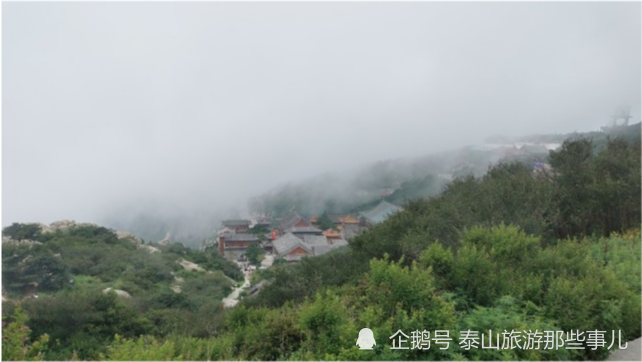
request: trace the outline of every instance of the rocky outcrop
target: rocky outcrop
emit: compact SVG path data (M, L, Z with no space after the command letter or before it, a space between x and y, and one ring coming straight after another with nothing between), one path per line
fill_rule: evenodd
M120 239L126 239L130 241L136 245L139 246L143 244L143 240L141 238L134 234L130 232L126 231L115 231L116 236Z
M78 223L73 220L61 220L51 223L49 227L44 226L43 224L38 224L41 225L42 233L58 231L65 232L72 228L80 227L85 226L97 226L96 224L90 223Z
M184 278L181 277L177 277L174 272L171 272L171 275L174 276L174 282L170 287L170 289L176 293L181 293L182 291L181 283L182 285L184 282Z
M171 233L169 230L166 234L165 238L159 241L158 242L159 245L169 245L171 242Z
M150 253L161 252L161 250L153 246L149 245L144 245L142 244L137 246L138 249L143 249L149 252Z
M199 271L205 271L205 269L200 266L199 265L186 260L181 258L182 259L179 259L175 262L177 263L183 267L184 269L192 271L194 270Z
M2 239L2 243L5 244L9 244L21 246L26 246L41 245L42 243L38 241L30 240L29 239L15 240L9 237L3 236Z
M131 295L127 292L123 290L115 289L114 289L110 287L103 290L103 293L107 294L108 293L111 291L114 291L118 296L126 298L131 298Z

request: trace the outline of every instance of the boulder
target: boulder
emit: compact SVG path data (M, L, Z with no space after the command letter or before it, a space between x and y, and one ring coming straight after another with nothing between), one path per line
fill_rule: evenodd
M193 263L181 258L175 262L179 264L185 269L188 270L205 271L205 269L194 263Z
M127 292L123 290L115 289L113 289L111 287L104 289L102 292L106 294L113 290L118 296L126 298L131 298L131 295Z
M153 246L149 245L138 245L137 248L140 249L144 249L150 253L161 252L161 250Z

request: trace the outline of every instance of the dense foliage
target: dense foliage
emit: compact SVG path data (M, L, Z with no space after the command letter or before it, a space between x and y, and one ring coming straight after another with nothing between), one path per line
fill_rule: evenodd
M560 150L551 152L551 171L534 172L532 166L522 163L502 163L490 169L483 177L477 178L470 176L458 179L448 185L441 194L429 200L416 200L406 204L406 210L385 223L373 227L352 242L354 249L371 257L381 258L387 252L396 260L403 255L415 261L423 249L434 240L438 240L445 245L456 248L460 243L462 232L466 227L477 226L491 227L503 222L518 226L529 234L540 235L544 244L566 237L597 235L607 236L614 231L620 232L639 227L641 190L640 175L640 143L629 144L620 139L608 140L603 151L596 153L591 140L581 139L564 143Z
M252 244L247 249L245 254L248 260L252 265L256 266L260 266L261 262L264 258L264 253L263 249L256 245Z
M74 241L78 235L59 235L70 240L57 244L54 236L21 252L25 246L10 246L6 258L13 265L6 274L23 282L36 278L59 292L23 303L34 338L47 334L51 340L45 358L66 359L74 357L109 360L601 360L611 352L606 348L569 349L520 348L508 349L466 348L461 332L470 330L483 333L603 330L607 347L613 341L610 331L621 331L622 342L641 336L640 143L610 138L596 143L587 139L573 139L549 156L550 169L536 170L527 162L497 164L481 177L464 176L447 185L438 196L408 202L405 209L350 241L350 246L292 265L277 265L258 274L265 284L261 291L226 312L220 311L222 291L226 290L222 273L199 273L169 268L162 262L179 257L203 264L217 260L213 255L205 257L176 245L163 247L163 252L138 256L143 262L132 261L122 270L118 258L130 258L137 251L96 231L81 237L101 239L98 243ZM447 332L451 339L448 350L435 345L428 349L391 349L391 338L398 330L408 334L422 330ZM43 270L62 270L77 279L73 287L23 266L25 258L60 252L63 263L39 261ZM124 299L112 294L90 293L89 284L108 285L118 288L128 286L134 298ZM110 266L100 266L91 249L107 245L127 250L110 258ZM354 346L360 328L371 328L377 343L370 352ZM72 262L65 257L63 245L80 245L90 243ZM169 291L166 284L175 277L184 278L181 294ZM420 186L407 184L407 191ZM60 327L72 323L73 329Z
M200 360L451 360L547 360L602 359L610 352L605 348L578 350L524 349L500 350L473 348L468 350L460 348L460 330L499 331L622 330L624 340L640 337L640 312L639 271L634 271L640 264L639 232L628 235L579 241L567 240L555 246L542 247L539 238L528 236L516 227L500 226L495 228L475 228L465 232L461 247L456 252L436 242L424 251L417 262L407 265L405 260L393 261L388 257L372 260L356 282L320 288L311 296L276 307L240 305L227 314L224 332L215 339L186 341L184 336L162 340L147 338L124 338L111 346L106 359L129 359L154 353L154 358L161 360L195 359ZM448 348L391 350L389 338L399 329L407 333L422 330L447 330L452 339ZM358 330L364 327L372 329L377 342L373 351L362 351L354 346ZM611 342L609 333L606 337L607 346ZM165 353L150 352L164 349Z
M566 349L501 349L461 348L461 331L474 330L484 333L589 330L622 331L623 341L640 337L641 306L640 283L640 145L611 139L595 146L590 140L580 139L565 143L561 149L550 156L551 170L537 173L525 162L501 164L492 168L482 177L463 177L450 184L440 195L427 200L414 200L402 212L354 239L349 247L318 258L304 259L300 264L279 266L264 272L262 276L271 282L255 297L250 298L227 314L222 334L207 342L180 338L163 340L124 339L112 347L107 358L137 355L153 347L167 349L158 359L182 359L192 350L191 359L304 360L564 360L604 359L610 351L606 348L572 350ZM449 348L390 350L390 337L399 330L406 332L447 330L452 340ZM358 331L364 327L371 328L377 341L373 351L361 351L353 345ZM606 345L616 343L607 332Z
M155 246L158 250L137 247L137 243L130 238L119 239L114 232L105 228L91 225L80 225L64 230L42 233L38 225L28 224L14 224L4 229L4 236L30 241L23 243L3 242L2 256L3 287L10 301L3 303L3 315L10 316L16 305L13 301L22 300L21 306L28 315L28 326L34 339L47 335L50 341L43 355L46 359L65 360L75 356L84 359L98 358L116 334L126 337L133 337L145 334L164 336L177 333L205 337L215 334L216 318L223 318L220 301L243 276L237 266L223 258L213 249L198 252L177 243ZM192 262L211 272L188 271L178 264L178 259ZM113 292L105 293L106 288L126 292L128 296L118 296Z
M3 360L42 360L42 351L45 347L50 337L46 334L42 335L37 340L32 342L30 338L31 330L26 324L27 316L19 305L10 317L3 315L2 344L2 354Z

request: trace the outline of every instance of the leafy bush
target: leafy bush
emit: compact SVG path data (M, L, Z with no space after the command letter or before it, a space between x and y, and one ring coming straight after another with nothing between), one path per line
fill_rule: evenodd
M609 350L522 350L459 349L460 331L547 330L622 330L624 340L640 337L641 307L639 147L617 140L606 140L596 147L590 140L570 140L550 156L552 173L534 173L526 162L494 165L483 177L464 176L449 184L439 196L407 203L405 210L359 235L348 246L319 257L306 258L296 265L277 265L260 273L268 282L258 295L247 298L234 308L223 312L220 301L234 286L227 276L239 281L244 277L237 267L210 249L200 253L177 244L161 247L164 253L152 254L137 249L128 241L114 240L107 229L89 228L70 233L50 233L44 245L3 247L3 279L10 290L17 294L23 284L51 274L77 276L78 283L24 303L30 319L27 323L34 336L52 336L45 357L55 359L82 358L158 360L514 360L605 359ZM408 333L419 329L448 331L453 338L449 350L391 350L386 342L398 329ZM372 351L361 351L353 345L359 328L370 327L378 342ZM197 263L213 273L182 270L175 262L180 257ZM135 296L130 300L99 292L106 285L127 290ZM183 289L179 295L169 288L175 283ZM405 184L407 192L422 185ZM13 345L28 343L22 336Z
M39 240L41 233L41 227L37 224L30 224L14 223L11 225L3 228L2 235L9 237L14 240Z
M2 358L6 361L42 360L43 356L43 350L47 349L47 344L49 340L49 336L45 334L40 336L34 343L30 338L31 332L30 328L26 325L27 317L19 304L13 311L10 321L6 321L3 315L2 338Z
M94 293L68 292L49 296L45 296L27 301L24 306L30 318L29 325L35 336L49 335L53 344L47 352L47 359L64 359L76 352L80 358L97 358L98 354L113 337L117 333L127 336L135 336L146 333L151 327L150 323L122 301L118 300L114 293L105 294L100 292Z
M30 246L5 244L2 249L2 269L3 283L5 287L9 292L17 294L23 293L28 285L32 285L43 291L56 291L62 289L67 283L69 279L69 272L64 262L60 256L54 255L43 246L39 245Z

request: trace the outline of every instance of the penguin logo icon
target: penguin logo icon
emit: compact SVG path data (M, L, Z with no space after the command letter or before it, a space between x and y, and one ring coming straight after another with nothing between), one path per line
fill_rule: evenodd
M359 336L356 342L356 345L358 345L360 350L373 350L372 346L377 344L376 343L372 330L368 328L364 328L359 331Z

